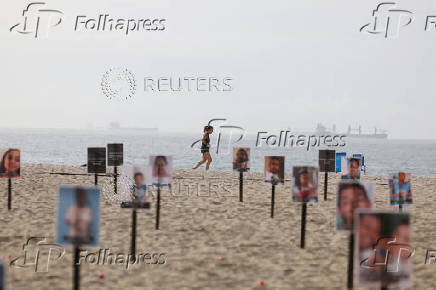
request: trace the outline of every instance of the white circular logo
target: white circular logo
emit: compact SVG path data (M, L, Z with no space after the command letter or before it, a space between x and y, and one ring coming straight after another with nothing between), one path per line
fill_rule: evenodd
M113 68L106 72L103 76L101 84L102 90L108 99L115 100L126 100L133 97L135 93L136 89L136 81L134 76L132 72L127 69L119 68Z

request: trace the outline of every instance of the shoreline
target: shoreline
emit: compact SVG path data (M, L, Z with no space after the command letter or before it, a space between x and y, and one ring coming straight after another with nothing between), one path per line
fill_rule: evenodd
M22 168L29 167L36 167L34 166L42 167L65 168L71 168L75 170L79 170L83 169L83 172L71 172L74 173L85 173L90 176L95 174L86 172L87 168L86 166L76 165L51 164L47 163L21 163ZM192 168L174 168L174 174L176 177L178 173L183 172L185 173L190 172L206 174L206 173L204 166L192 171ZM388 178L388 173L396 173L393 171L391 172L387 172L386 175L373 174L363 174L361 171L361 180L365 180L366 177L370 179L375 178ZM210 175L212 173L217 173L226 174L230 173L239 174L231 169L227 170L222 170L220 169L214 170L213 167L208 171ZM412 172L412 178L425 179L436 179L436 176L430 176L414 175ZM251 171L244 173L244 175L255 175L264 176L262 171ZM333 173L329 172L329 179L332 177L340 179L342 173ZM285 181L290 181L291 171L285 171ZM107 171L106 174L112 174L114 166L106 166ZM324 179L324 173L319 172L319 180ZM49 172L35 172L39 174L47 173ZM311 166L307 164L303 166ZM122 166L118 166L119 170ZM409 172L406 169L405 172ZM101 175L105 175L102 172ZM120 174L120 172L117 173Z

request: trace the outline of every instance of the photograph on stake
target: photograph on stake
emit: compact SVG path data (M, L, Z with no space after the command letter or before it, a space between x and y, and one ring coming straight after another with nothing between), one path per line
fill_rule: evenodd
M81 246L85 245L92 246L98 246L99 242L100 210L100 189L96 187L66 186L60 186L58 190L58 198L56 226L56 243L59 245L68 245Z
M354 258L357 280L359 285L365 286L378 285L382 287L394 286L405 287L411 287L412 265L411 258L414 252L411 243L411 226L410 215L407 213L398 213L387 211L360 209L355 212L355 222L356 240L354 252L355 258Z
M318 168L309 166L294 166L292 173L292 202L297 203L318 203Z
M121 193L120 197L121 201L120 206L121 208L140 209L150 209L152 200L151 175L150 167L128 166L126 165L121 168L122 169L121 178Z
M172 156L157 155L155 156L149 156L149 165L152 170L152 184L154 188L167 189L171 189L172 178L173 164L173 160Z
M265 156L264 165L264 183L267 185L273 185L275 186L284 184L284 174L285 170L284 165L284 156Z
M361 163L361 159L352 157L346 160L347 168L348 169L342 173L341 179L346 180L360 180Z
M16 178L20 177L20 150L18 149L0 149L0 156L2 156L0 163L0 178Z
M411 173L401 172L397 172L399 173L389 174L390 204L393 205L407 205L412 204L411 178Z
M373 207L375 189L374 184L366 182L362 182L347 180L343 180L337 184L337 192L336 223L336 231L352 231L354 224L354 214L356 209L365 209Z
M233 163L232 161L233 167L233 171L238 172L248 172L250 169L250 148L236 147L234 147L233 150Z

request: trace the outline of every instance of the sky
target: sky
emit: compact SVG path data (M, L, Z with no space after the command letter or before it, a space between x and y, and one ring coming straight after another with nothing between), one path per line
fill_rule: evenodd
M119 122L122 127L155 127L168 132L201 132L204 125L212 118L226 118L230 124L241 126L251 133L265 130L275 132L290 128L294 130L313 130L319 122L330 128L334 123L339 131L345 131L349 125L356 128L360 125L364 131L373 132L375 127L388 130L389 138L436 139L435 88L436 55L434 51L436 40L436 30L425 31L427 16L436 14L436 2L431 0L411 1L397 1L397 9L410 10L398 20L404 25L410 14L413 19L412 23L400 28L398 35L386 38L381 34L373 34L359 31L363 25L373 22L372 12L380 2L371 0L239 1L162 0L156 1L111 0L99 1L47 1L45 8L62 11L62 22L36 38L9 30L15 24L23 22L22 11L31 2L18 0L0 2L0 75L2 91L0 95L0 127L25 128L67 128L108 127L110 122ZM191 91L171 92L143 91L143 77L189 77L231 77L232 91L208 92ZM165 18L165 31L136 31L127 35L119 31L74 31L76 17L98 18L98 14L108 14L113 18L134 19ZM126 68L134 74L137 84L136 93L128 100L110 100L101 91L102 76L110 69L115 67Z

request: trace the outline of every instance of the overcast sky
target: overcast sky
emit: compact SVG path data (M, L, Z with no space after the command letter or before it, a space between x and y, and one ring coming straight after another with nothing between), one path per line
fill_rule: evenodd
M427 15L436 15L436 2L431 0L409 1L397 1L398 8L413 11L414 22L401 29L398 37L389 39L359 31L363 25L372 21L372 11L381 2L371 0L239 1L231 0L209 1L164 0L152 1L113 0L97 1L47 1L47 8L63 11L62 24L49 30L48 37L37 38L8 31L10 27L22 21L22 10L31 2L19 0L3 0L0 4L0 58L1 62L0 127L86 128L90 124L96 127L107 127L113 120L126 127L157 127L163 131L192 132L200 131L210 118L227 118L231 124L242 126L250 132L265 130L278 131L289 128L304 130L313 129L319 121L328 126L334 124L343 132L349 124L356 128L360 123L365 131L374 131L374 126L388 130L391 138L436 138L436 89L436 32L424 31ZM143 92L143 76L159 77L212 76L233 78L232 92ZM166 18L165 30L161 32L137 31L126 36L121 32L74 31L75 16L80 15L95 18L100 14L108 14L114 18L136 19L141 18ZM138 84L135 96L127 101L111 101L102 93L100 85L103 74L112 67L127 68L135 74Z

